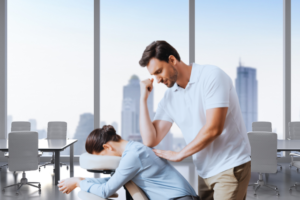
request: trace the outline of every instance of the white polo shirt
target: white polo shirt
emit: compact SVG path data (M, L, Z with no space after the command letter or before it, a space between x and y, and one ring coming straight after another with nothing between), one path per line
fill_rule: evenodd
M163 98L159 103L154 120L163 120L176 123L181 130L187 144L188 144L194 139L206 122L206 110L211 108L228 107L224 128L221 134L210 144L202 150L193 155L193 160L199 175L203 178L209 178L231 168L241 165L251 160L250 155L251 151L246 129L243 120L236 91L229 76L218 67L210 65L200 65L193 63L190 80L185 89L180 87L175 83L173 87L168 89L165 93Z

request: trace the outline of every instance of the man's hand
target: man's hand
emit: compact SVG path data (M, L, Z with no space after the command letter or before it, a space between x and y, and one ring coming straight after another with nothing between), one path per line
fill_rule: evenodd
M71 178L70 178L59 181L58 187L60 188L58 189L64 193L68 194L72 191L77 187L80 187L80 184L79 184L81 180L84 180L84 178L75 177Z
M180 153L181 152L168 151L153 149L154 153L158 156L167 160L174 162L179 162L183 160L183 158Z
M140 82L140 85L141 97L140 96L141 100L147 100L148 97L153 88L153 83L154 79L153 78L151 79L147 79L143 81Z

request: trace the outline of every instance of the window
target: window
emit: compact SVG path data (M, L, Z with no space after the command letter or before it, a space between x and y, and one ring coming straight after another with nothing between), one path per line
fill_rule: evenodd
M146 46L156 40L165 40L177 49L183 61L188 63L188 44L189 40L188 23L188 1L161 1L157 0L151 1L139 1L135 0L127 1L120 0L116 1L103 0L101 3L101 90L101 116L102 124L110 124L114 123L118 128L117 132L125 139L141 141L138 122L139 110L139 101L140 95L139 82L144 79L151 78L149 73L146 68L140 67L138 63ZM148 102L150 113L153 116L157 106L167 88L163 85L155 83L153 96L150 96ZM173 137L177 140L178 136L182 141L182 135L178 127L173 125L171 133L165 141L170 150L174 146Z
M300 8L300 2L295 0L292 0L291 9L291 45L292 43L291 50L291 67L292 75L291 79L292 83L291 87L292 101L291 113L292 115L292 121L300 121L300 95L299 91L300 81L299 77L300 75L300 60L299 56L300 52Z
M196 1L196 63L216 65L226 72L231 78L239 96L240 104L247 131L252 131L252 121L268 121L272 122L273 131L278 132L278 138L283 138L283 124L282 120L283 90L282 65L283 61L282 50L283 25L282 0L270 0L262 1L258 0L250 1L242 1L234 0L228 1L215 0L211 1Z
M38 131L40 138L46 138L47 123L50 121L64 121L68 123L68 137L79 139L75 146L74 150L76 155L81 154L84 150L84 143L87 135L93 128L93 10L93 0L77 1L68 0L64 1L55 0L51 1L29 0L26 1L16 0L14 1L8 1L8 115L8 121L31 121L32 129ZM7 130L10 131L10 123Z

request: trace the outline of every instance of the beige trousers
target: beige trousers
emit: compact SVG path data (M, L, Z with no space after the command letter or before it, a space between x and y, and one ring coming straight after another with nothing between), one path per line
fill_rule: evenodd
M198 176L198 193L201 200L245 200L246 198L247 188L250 180L251 174L251 160L249 162L222 172L214 176L204 179Z

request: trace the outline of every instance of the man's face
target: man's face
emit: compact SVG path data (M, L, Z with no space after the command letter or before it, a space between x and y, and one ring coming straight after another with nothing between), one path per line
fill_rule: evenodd
M147 68L150 74L155 76L157 83L164 83L167 87L171 88L175 83L177 80L178 73L177 71L171 63L173 62L169 62L161 61L156 58L152 58L147 66Z

